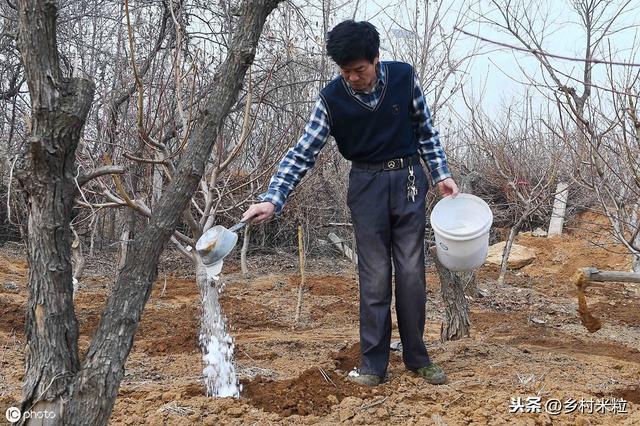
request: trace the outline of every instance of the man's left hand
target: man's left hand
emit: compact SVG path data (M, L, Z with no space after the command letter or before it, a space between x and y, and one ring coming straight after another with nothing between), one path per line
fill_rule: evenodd
M453 178L447 178L443 180L436 183L437 186L441 195L444 197L449 196L455 197L458 195L459 191L458 187Z

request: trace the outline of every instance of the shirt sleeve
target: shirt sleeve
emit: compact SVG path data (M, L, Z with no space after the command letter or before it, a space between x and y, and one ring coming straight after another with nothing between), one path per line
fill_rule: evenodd
M330 128L327 111L322 98L318 97L302 135L294 147L290 148L279 164L276 173L272 176L267 191L259 196L259 200L270 202L276 206L276 214L280 213L290 193L305 175L308 170L314 166L318 154L325 145L330 133Z
M419 137L419 146L418 151L422 158L428 166L433 184L437 183L452 176L449 170L446 156L440 142L439 133L433 126L431 115L428 106L427 106L415 72L413 76L414 82L414 93L412 105L413 108L412 115L413 122Z

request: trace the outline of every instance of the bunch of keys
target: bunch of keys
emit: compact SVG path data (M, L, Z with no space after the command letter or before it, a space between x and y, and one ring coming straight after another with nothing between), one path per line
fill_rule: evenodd
M407 186L407 200L409 200L413 202L415 202L415 197L418 193L418 191L415 185L415 177L414 173L413 166L409 166L409 172Z

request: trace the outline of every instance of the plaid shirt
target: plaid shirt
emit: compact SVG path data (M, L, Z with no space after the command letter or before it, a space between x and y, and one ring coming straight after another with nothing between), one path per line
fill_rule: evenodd
M330 132L330 126L326 107L322 99L318 97L302 135L295 146L289 149L271 180L267 192L259 196L260 201L269 201L276 206L276 213L280 213L290 193L305 175L308 170L314 166L317 155L327 142ZM419 135L419 146L418 151L430 170L431 178L434 184L451 176L447 163L446 156L441 146L438 131L433 128L431 116L418 81L414 73L414 91L412 119ZM380 62L377 68L378 80L370 93L358 92L347 84L352 95L373 107L377 104L382 93L382 89L386 83L385 67Z

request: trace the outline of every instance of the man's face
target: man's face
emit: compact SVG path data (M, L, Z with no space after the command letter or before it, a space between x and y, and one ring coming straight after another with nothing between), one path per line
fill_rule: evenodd
M361 91L370 91L377 79L376 68L379 61L378 57L375 57L372 63L365 59L361 59L353 61L344 66L340 67L341 74L346 81L351 85L354 90Z

